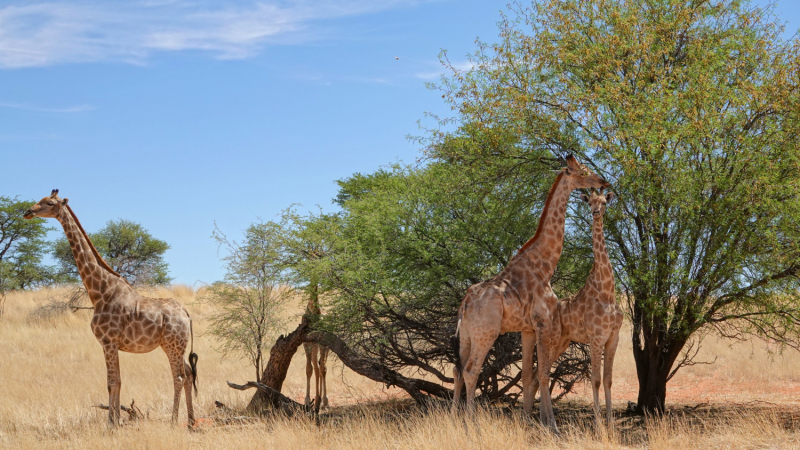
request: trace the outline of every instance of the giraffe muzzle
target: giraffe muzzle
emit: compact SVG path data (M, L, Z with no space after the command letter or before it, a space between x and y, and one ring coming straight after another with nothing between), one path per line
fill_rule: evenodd
M30 208L23 213L23 218L26 219L32 219L34 216L34 214L32 210Z

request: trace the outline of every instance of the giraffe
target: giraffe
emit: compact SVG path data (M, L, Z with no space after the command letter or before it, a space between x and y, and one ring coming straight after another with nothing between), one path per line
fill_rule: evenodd
M327 367L326 367L329 348L324 345L313 343L303 343L307 362L306 366L307 386L305 401L305 406L310 407L312 403L310 396L310 381L313 374L315 378L315 398L313 404L317 414L321 408L327 408L328 404L326 380ZM318 285L314 282L306 309L305 314L311 316L318 318L321 314L318 295Z
M546 359L560 332L560 326L553 321L558 300L551 288L550 281L562 252L567 201L574 188L607 187L607 182L584 166L571 155L566 158L567 166L561 170L550 190L534 236L521 247L505 268L492 279L470 286L462 302L458 315L458 324L454 340L458 346L454 374L454 395L452 411L456 413L462 385L466 384L467 411L474 410L474 395L478 376L485 357L500 333L522 331L524 412L530 413L533 405L533 393L528 391L533 373L533 350L536 345L539 367L550 367L551 362ZM541 388L540 421L557 432L549 391L549 370L538 373Z
M34 217L54 218L60 222L68 239L80 275L93 306L94 314L90 324L93 333L103 348L107 370L107 381L109 396L108 426L113 429L119 425L121 380L118 352L147 353L160 346L166 354L170 364L174 386L173 423L177 423L181 392L185 388L189 428L193 427L195 422L192 401L192 386L196 389L196 368L197 356L190 347L189 364L183 360L188 342L193 347L192 321L186 309L174 299L145 298L138 294L125 279L115 272L100 256L69 205L67 198L60 199L56 188L52 193L24 212L23 217L28 220Z
M599 429L601 422L599 399L599 389L601 382L601 361L605 355L602 379L606 404L607 424L610 430L613 426L613 414L611 406L611 392L613 363L623 319L622 309L616 304L613 271L607 252L603 231L603 217L607 204L614 197L613 193L602 194L602 190L598 192L592 190L590 196L582 195L582 199L590 205L593 219L592 234L594 265L583 287L573 297L562 300L558 303L557 315L561 325L560 342L547 359L553 363L567 348L571 341L590 344L591 372L595 418ZM539 384L535 370L531 392L535 392Z

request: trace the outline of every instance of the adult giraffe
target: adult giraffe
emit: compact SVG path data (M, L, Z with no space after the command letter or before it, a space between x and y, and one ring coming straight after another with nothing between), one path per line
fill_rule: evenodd
M561 334L558 344L548 358L553 363L567 348L570 342L590 343L591 375L595 416L598 430L601 424L599 401L599 389L602 381L606 405L607 427L613 429L613 415L611 401L611 392L613 364L619 338L619 333L623 320L623 312L616 302L613 270L608 255L603 232L603 217L607 204L613 197L613 193L593 192L589 196L581 195L582 199L590 205L593 220L592 235L594 262L593 267L583 287L572 297L560 301L557 310L558 319L561 325ZM535 392L539 383L535 370L531 392ZM603 364L603 371L601 380L601 359Z
M523 375L523 407L526 414L531 412L534 394L530 391L533 369L533 351L536 344L538 367L550 367L552 362L547 357L560 334L559 325L553 320L558 301L549 283L559 260L563 247L566 207L569 196L574 189L606 187L610 185L571 156L566 157L567 166L561 170L550 190L534 236L524 244L503 270L490 280L473 285L468 289L460 307L457 331L458 343L454 373L454 387L453 412L456 412L462 384L466 384L467 410L474 409L474 395L478 377L485 357L500 333L522 331ZM549 369L538 372L541 394L540 417L541 423L557 431L549 390Z
M186 392L186 400L189 428L195 424L191 387L196 385L196 369L197 355L190 349L189 365L183 360L187 345L191 340L193 348L192 321L186 309L174 299L160 299L141 297L127 281L109 267L99 254L68 204L68 199L59 198L57 189L22 214L25 219L36 217L57 219L63 227L72 251L80 275L94 308L91 329L103 348L107 369L107 378L109 397L108 426L113 428L119 425L121 381L118 352L147 353L160 346L169 359L174 385L174 399L172 421L177 422L182 387Z

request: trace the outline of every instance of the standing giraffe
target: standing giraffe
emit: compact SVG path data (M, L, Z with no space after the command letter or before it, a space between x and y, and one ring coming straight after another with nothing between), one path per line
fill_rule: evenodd
M314 407L317 414L321 408L327 408L328 404L326 380L326 375L327 371L326 367L329 348L325 345L314 343L305 343L303 344L306 355L307 363L306 367L307 383L307 388L305 400L305 407L311 406L310 391L310 380L313 374L315 378L315 394ZM318 285L315 283L312 288L309 300L304 314L317 318L321 315L321 310L319 305L318 290Z
M500 333L522 331L524 412L530 413L533 405L533 393L529 391L533 368L533 351L536 344L538 367L550 367L551 363L547 357L560 334L560 324L553 322L558 300L549 284L563 249L566 206L570 193L577 188L605 187L609 184L580 163L571 154L567 159L567 167L561 170L549 192L535 235L523 246L502 271L490 280L473 285L467 291L458 313L459 320L456 333L459 348L456 354L456 366L454 370L454 389L453 412L456 413L462 384L466 384L467 409L472 412L477 379L485 357ZM540 419L543 424L557 431L549 390L549 369L538 373L541 389Z
M567 348L570 342L590 343L591 373L595 416L598 427L601 423L599 400L599 389L601 382L601 361L605 352L602 380L604 387L607 422L609 429L613 427L613 414L611 406L611 392L613 363L623 319L622 309L616 303L613 271L606 248L603 231L603 217L607 204L613 197L613 193L604 194L592 190L590 196L582 195L582 199L590 204L593 219L592 236L594 259L594 265L585 284L575 296L559 302L557 313L561 324L561 334L559 344L547 359L553 363ZM531 391L535 392L539 384L535 371Z
M173 424L177 422L181 393L181 388L185 389L189 428L195 424L191 386L196 387L196 369L197 355L190 349L188 365L184 360L187 343L193 343L192 321L186 309L174 299L145 298L138 294L127 281L109 267L99 254L68 204L68 199L59 199L57 189L24 213L25 220L37 217L57 219L63 227L74 257L78 270L94 308L91 329L103 348L107 370L109 401L108 426L114 428L119 425L121 381L118 352L147 353L160 346L168 357L172 373L174 388L174 399L172 417Z

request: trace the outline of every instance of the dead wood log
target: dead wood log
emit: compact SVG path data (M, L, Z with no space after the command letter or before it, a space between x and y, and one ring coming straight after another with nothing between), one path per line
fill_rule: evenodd
M273 407L281 410L289 414L299 411L305 411L305 406L287 397L278 391L262 383L252 381L248 381L245 385L240 385L229 382L227 382L228 386L234 389L241 390L246 390L254 387L258 392L262 393Z
M270 351L270 357L260 380L240 387L258 389L246 408L251 411L259 412L269 405L283 408L287 403L283 398L296 405L301 406L287 397L283 396L280 392L293 356L302 343L313 342L328 346L348 368L361 375L390 387L396 386L404 390L419 404L424 404L432 397L447 399L452 398L452 390L437 383L420 379L407 377L396 371L369 359L362 357L350 349L344 341L331 333L311 330L308 318L304 316L297 328L287 336L280 336ZM228 383L233 388L239 386Z
M145 416L138 407L135 406L135 400L132 400L130 407L124 405L120 405L120 409L128 414L130 421L137 421L145 418ZM104 410L109 410L109 406L101 404L99 404L92 407L98 408Z

